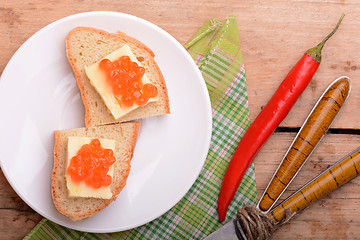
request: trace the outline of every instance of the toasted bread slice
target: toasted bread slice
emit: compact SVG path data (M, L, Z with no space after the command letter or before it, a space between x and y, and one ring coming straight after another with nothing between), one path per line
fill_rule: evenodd
M96 126L118 122L122 122L145 118L152 116L170 113L169 100L167 90L163 76L157 64L154 59L154 54L149 48L139 41L120 32L112 34L101 30L87 27L77 27L70 32L66 39L66 49L69 62L73 69L76 80L79 87L83 103L85 107L85 124L87 127ZM100 95L92 85L85 72L85 67L100 60L112 52L120 48L125 44L129 45L133 53L144 68L149 79L158 88L159 96L159 101L149 103L146 105L138 108L116 120L107 108Z
M133 154L138 131L138 127L140 123L133 122L131 123L125 123L108 125L96 127L74 129L59 131L55 131L54 161L54 165L51 182L52 184L52 195L54 203L59 212L75 221L92 216L100 211L114 201L125 185L130 169L130 164ZM116 142L116 148L114 154L116 161L114 167L113 180L110 186L112 197L111 199L90 198L76 197L68 197L68 190L66 184L66 180L65 176L66 172L67 144L67 140L69 136L73 136L97 138L101 138L114 139Z

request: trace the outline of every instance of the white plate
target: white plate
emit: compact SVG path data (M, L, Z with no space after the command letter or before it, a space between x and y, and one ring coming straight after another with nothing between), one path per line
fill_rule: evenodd
M126 230L142 225L158 217L170 209L183 197L193 184L201 170L208 151L211 135L211 111L210 102L206 86L200 72L187 52L172 36L153 24L139 18L125 14L112 12L89 12L66 17L47 26L36 33L21 46L11 59L2 74L0 84L0 108L2 113L0 119L0 154L1 169L16 192L27 204L44 217L61 225L78 230L92 232L110 232ZM112 32L121 31L140 40L153 50L166 82L169 94L171 111L170 115L149 118L142 121L131 170L126 186L115 202L96 215L87 219L75 222L60 214L53 205L50 189L50 180L53 163L54 130L84 127L84 110L73 74L65 53L65 38L69 31L78 26L89 26Z

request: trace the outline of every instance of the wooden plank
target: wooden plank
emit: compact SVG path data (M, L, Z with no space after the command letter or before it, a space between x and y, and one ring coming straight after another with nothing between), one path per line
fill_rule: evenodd
M360 202L359 196L360 188L360 178L356 178L351 181L327 196L313 203L307 208L297 215L275 233L273 239L292 239L296 238L303 239L352 239L357 238L357 230L360 226L360 215L353 213L357 211L357 207ZM326 135L305 164L302 169L285 192L278 203L287 197L334 163L353 150L359 147L360 136L356 135L335 134ZM260 198L274 173L295 136L295 133L277 133L272 136L259 153L255 160L255 171L257 182L258 198Z
M322 92L331 81L342 75L350 76L353 84L350 97L332 127L337 128L360 129L359 114L356 107L360 100L360 88L358 83L360 75L360 40L358 31L360 19L360 5L357 0L284 0L264 1L239 0L219 1L215 0L131 1L127 0L119 1L66 0L60 1L30 0L26 1L15 0L2 3L0 7L0 73L2 73L7 63L19 47L34 33L50 23L68 15L86 11L105 10L127 13L143 18L161 27L183 44L207 21L212 17L224 21L228 15L236 15L240 33L248 87L250 117L252 121L269 99L286 74L307 49L313 47L332 29L342 12L347 14L338 32L328 42L323 51L323 60L318 71L311 83L282 124L283 127L299 127ZM273 239L313 238L357 238L356 234L359 226L359 219L352 215L358 203L358 180L355 180L340 190L310 207L277 232ZM4 177L0 173L0 234L6 239L20 239L42 218L28 207L11 188ZM327 148L315 153L309 163L290 188L289 193L333 162L327 158L332 154L338 159L357 144L358 136L334 135L334 140L324 138ZM262 191L283 153L286 149L293 134L274 134L255 160L259 193ZM313 214L305 214L309 210ZM339 221L343 227L338 227Z
M7 181L2 172L0 170L0 239L20 239L30 232L33 227L43 218L29 207L15 192Z
M247 75L250 112L252 121L256 117L260 110L268 101L284 77L305 51L318 43L329 33L336 23L342 12L346 13L343 23L336 34L328 42L323 50L323 60L317 72L309 86L281 125L291 127L297 126L304 120L314 104L328 84L339 76L346 75L352 79L352 91L349 98L340 115L333 124L333 128L359 128L360 123L357 119L357 106L360 99L358 80L360 76L359 66L360 52L360 41L358 37L358 24L360 20L360 6L357 1L300 1L265 1L258 5L251 7L249 11L257 15L249 16L251 20L245 21L240 15L239 27L242 34L242 47Z

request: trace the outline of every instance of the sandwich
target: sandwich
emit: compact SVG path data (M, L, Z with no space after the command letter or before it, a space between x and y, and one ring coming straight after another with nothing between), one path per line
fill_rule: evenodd
M66 39L66 46L67 56L74 73L80 92L85 109L85 126L90 127L129 121L170 113L169 98L165 82L162 74L157 64L154 59L154 54L146 45L122 32L112 33L88 27L77 27L70 32ZM99 66L100 62L106 61L112 65L116 65L116 61L122 58L130 59L131 65L137 65L143 72L142 78L139 83L143 86L149 86L156 87L157 94L149 100L136 103L129 107L126 100L130 97L137 99L138 96L144 94L144 88L136 89L131 83L124 84L133 87L133 89L126 89L124 95L118 94L124 87L117 83L121 81L128 81L127 77L132 76L137 71L127 70L121 67L111 72L102 71ZM111 80L110 75L122 76L122 77ZM117 85L116 89L110 87Z
M55 131L54 160L54 166L51 179L51 191L54 204L59 212L75 221L83 219L94 215L106 207L115 200L125 185L130 171L130 162L133 156L138 130L140 123L136 122L131 122L93 127L62 130ZM100 179L95 174L98 169L102 168L106 164L104 178ZM76 165L77 157L83 161L80 165ZM104 163L105 156L109 156L110 162Z

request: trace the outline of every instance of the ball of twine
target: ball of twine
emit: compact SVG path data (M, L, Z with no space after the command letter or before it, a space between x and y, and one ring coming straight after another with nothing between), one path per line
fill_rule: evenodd
M239 239L250 240L266 240L270 239L272 235L279 227L290 219L293 215L290 210L285 212L285 218L281 222L277 223L273 221L270 217L262 212L254 206L247 206L240 208L237 212L237 216L234 221L235 229L236 234Z

